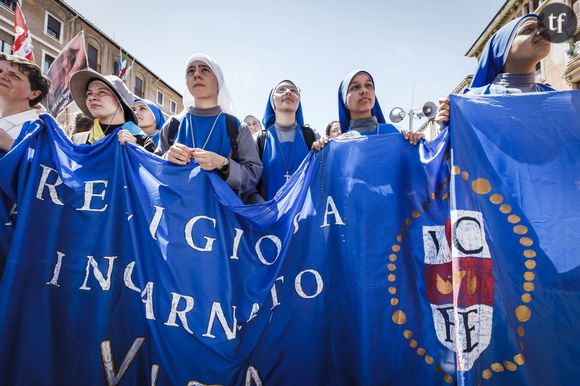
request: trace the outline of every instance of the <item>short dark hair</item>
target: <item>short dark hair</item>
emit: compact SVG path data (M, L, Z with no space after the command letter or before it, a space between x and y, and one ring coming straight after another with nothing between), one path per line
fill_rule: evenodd
M330 135L330 131L333 125L335 124L339 124L339 122L334 120L335 121L331 121L327 126L325 132L326 132L326 136L328 136Z
M75 117L75 124L74 133L78 133L88 131L93 127L93 120L82 113L78 113Z
M39 103L49 92L51 85L51 81L47 76L43 74L39 66L35 63L19 56L4 54L6 53L0 53L0 61L6 61L12 65L17 66L20 72L21 72L27 76L30 84L31 91L40 91L40 95L32 100L29 100L29 106L32 107Z

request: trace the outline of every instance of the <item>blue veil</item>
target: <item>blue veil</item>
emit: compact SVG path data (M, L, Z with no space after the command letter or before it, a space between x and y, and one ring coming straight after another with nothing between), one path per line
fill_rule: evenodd
M364 70L359 69L353 71L347 75L339 85L338 94L338 102L339 120L342 133L349 131L350 123L350 112L346 106L346 101L345 101L348 88L352 80L358 73L362 72L366 73L370 77L374 85L374 80L371 74ZM382 124L386 123L385 119L383 114L377 97L375 95L375 103L371 111L372 116L376 117L378 123Z
M275 85L271 90L268 99L265 111L262 122L264 131L266 130L275 123L275 112L274 107L273 96L274 92L278 85L284 82L288 82L296 86L293 81L287 80L282 80ZM304 121L301 102L300 98L297 110L295 114L296 120L299 127L304 127Z
M534 14L528 14L528 15L517 18L508 23L492 35L485 47L483 51L471 84L470 88L482 87L492 83L497 75L503 72L503 68L507 59L511 44L516 35L519 28L525 21L535 17L540 21L539 15Z

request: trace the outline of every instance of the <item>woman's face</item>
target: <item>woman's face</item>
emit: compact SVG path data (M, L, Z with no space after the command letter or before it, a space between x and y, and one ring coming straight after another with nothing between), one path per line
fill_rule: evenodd
M256 117L250 116L244 120L245 122L248 126L252 134L254 134L260 131L261 130L261 126L259 122Z
M123 108L115 95L111 89L103 83L99 81L93 81L88 86L86 94L86 105L92 115L103 122L106 123L117 114L124 116Z
M338 122L334 122L330 128L327 134L328 138L334 138L340 135L341 135L341 130L340 125Z
M346 101L346 105L353 119L367 117L371 117L371 111L375 103L375 94L374 83L368 74L360 71L351 81L347 90Z
M528 63L533 67L541 60L547 56L550 52L551 45L550 38L545 27L540 21L535 18L530 18L523 23L518 30L516 35L513 40L511 45L506 64L509 62L516 63Z
M186 72L186 83L189 91L195 99L207 99L214 98L217 100L219 89L217 77L208 65L201 61L194 61L188 68Z
M136 115L138 119L138 125L143 131L147 132L156 129L156 123L154 115L146 104L142 102L137 102L132 108Z
M276 111L280 111L285 112L294 113L297 111L300 99L300 90L291 82L286 82L286 81L277 85L273 93L274 106Z

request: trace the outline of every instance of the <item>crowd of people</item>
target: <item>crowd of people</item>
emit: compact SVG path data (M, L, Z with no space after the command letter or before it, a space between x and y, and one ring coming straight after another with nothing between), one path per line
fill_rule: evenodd
M399 133L414 146L423 139L420 133L401 131L386 122L375 93L375 82L371 74L364 70L354 70L341 81L338 92L338 119L329 123L322 137L306 124L302 113L301 90L292 80L284 79L275 84L269 93L262 122L252 115L247 115L241 123L233 114L233 103L220 66L207 54L194 54L185 61L184 80L187 91L183 97L184 111L166 120L158 106L153 102L134 96L121 79L113 75L102 75L90 69L78 70L70 79L69 87L74 100L82 113L76 120L72 143L90 145L109 135L116 135L121 144L134 143L176 165L185 165L195 162L205 171L217 173L245 203L260 203L272 199L312 150L320 150L330 141L348 132L357 132L363 135ZM550 39L539 17L535 13L511 21L493 35L483 53L467 94L501 94L552 91L550 87L535 82L536 64L550 53ZM35 63L12 55L0 54L0 151L7 153L21 136L25 122L39 120L39 114L35 108L50 90L50 81ZM435 121L443 126L450 121L449 98L441 98Z

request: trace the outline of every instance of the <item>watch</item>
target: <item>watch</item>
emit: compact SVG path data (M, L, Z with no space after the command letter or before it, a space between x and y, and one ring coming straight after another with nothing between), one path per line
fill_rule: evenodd
M228 170L230 165L230 161L228 157L224 157L224 160L222 164L219 169L220 172L222 173L226 173Z

